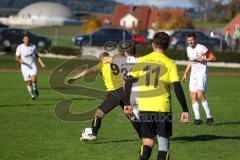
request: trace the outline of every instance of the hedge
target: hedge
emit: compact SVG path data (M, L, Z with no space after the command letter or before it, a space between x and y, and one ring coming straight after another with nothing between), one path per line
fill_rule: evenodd
M213 52L217 59L217 62L225 62L240 63L240 53L236 52ZM76 47L68 47L56 46L52 46L48 52L55 54L64 55L81 55L81 51L80 48ZM166 51L166 55L171 58L175 60L187 60L186 51L187 50L179 50L169 49ZM141 46L137 46L137 53L136 55L137 57L145 55L153 51L152 50L150 47ZM14 55L16 48L17 47L13 47L9 53Z

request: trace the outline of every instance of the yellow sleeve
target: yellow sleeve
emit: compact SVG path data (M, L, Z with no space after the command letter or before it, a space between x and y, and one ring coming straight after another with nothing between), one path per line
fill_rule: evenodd
M140 66L138 62L136 62L133 66L131 71L130 71L128 75L129 75L135 78L139 78Z
M100 62L95 66L93 68L94 70L99 71L101 70L102 66L102 62Z
M177 70L177 66L175 62L173 60L173 62L171 66L170 73L170 81L171 83L179 81L179 78Z

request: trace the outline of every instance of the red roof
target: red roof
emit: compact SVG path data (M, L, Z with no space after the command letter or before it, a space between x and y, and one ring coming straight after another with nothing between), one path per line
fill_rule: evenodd
M98 14L97 13L96 18L103 23L105 19L111 20L110 21L111 27L118 28L120 28L120 20L125 16L130 13L134 16L139 20L139 24L137 28L141 31L144 31L151 27L153 22L157 20L159 20L159 15L169 14L177 16L185 16L185 13L183 9L152 9L148 6L139 6L121 5L117 5L115 9L115 11L113 15L107 14Z
M148 25L147 26L148 28L152 28L152 23L156 21L161 19L164 16L162 15L166 15L168 14L173 15L179 17L184 17L185 15L185 11L182 9L153 9L152 8L151 13L149 17Z
M234 30L234 26L235 24L240 25L240 15L238 15L224 27L224 35L228 28L230 31L230 35L233 36Z

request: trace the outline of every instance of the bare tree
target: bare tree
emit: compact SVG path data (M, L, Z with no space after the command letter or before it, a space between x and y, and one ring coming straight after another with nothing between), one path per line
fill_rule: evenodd
M190 0L193 4L202 9L203 9L204 13L204 21L207 21L208 19L208 11L213 8L215 4L218 0Z

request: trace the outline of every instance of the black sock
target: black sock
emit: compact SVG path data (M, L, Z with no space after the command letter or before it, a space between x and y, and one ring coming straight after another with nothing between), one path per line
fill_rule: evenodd
M148 160L150 158L152 150L152 148L146 145L145 145L141 147L140 154L140 159L138 160Z
M156 160L169 160L169 152L165 151L158 151L158 159Z
M143 138L141 136L140 123L135 121L131 121L132 125L136 131L140 139Z
M101 119L103 118L94 118L93 123L92 121L92 125L93 131L92 129L93 135L97 136L99 128L101 127Z

